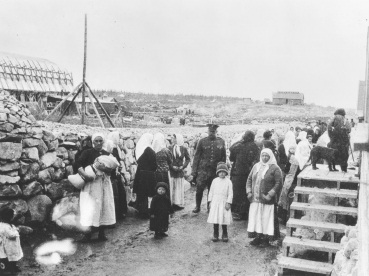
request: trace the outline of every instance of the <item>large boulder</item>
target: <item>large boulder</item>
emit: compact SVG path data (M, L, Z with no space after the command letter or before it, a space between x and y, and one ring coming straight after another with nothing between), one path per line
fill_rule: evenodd
M29 182L29 181L37 179L39 174L40 169L40 165L37 163L31 163L28 167L28 168L25 174L23 175L22 180L23 183Z
M54 161L55 163L57 159L57 155L56 152L48 152L42 156L40 161L41 167L41 169L44 169L49 167L53 165Z
M19 186L17 185L0 185L0 197L20 197L22 194L22 192Z
M63 168L58 168L60 169L55 169L54 174L54 176L53 180L56 181L62 180L65 176L65 169Z
M49 151L54 151L59 147L59 143L57 139L53 140L50 141L46 140L45 142L47 146Z
M43 187L38 181L34 181L30 183L29 184L23 185L23 193L24 197L28 198L36 195L41 193L43 191Z
M54 168L51 167L43 170L39 172L38 177L38 181L43 184L47 184L51 183L54 177Z
M18 170L20 168L20 164L17 162L10 162L3 165L0 165L0 173L9 172L9 171Z
M21 158L22 160L32 162L38 162L39 160L39 158L38 149L34 147L30 148L23 148Z
M64 164L62 159L58 157L56 157L56 159L54 163L51 165L55 168L64 168L65 166L65 164Z
M39 155L40 157L44 155L49 149L48 147L43 140L40 139L39 142L40 140L39 146L38 144L37 148L39 152Z
M66 166L65 176L68 177L69 175L73 175L74 173L73 166L69 165L70 166Z
M0 142L0 153L1 151L0 159L5 160L17 160L21 157L22 153L22 144L20 143L4 142Z
M23 139L22 144L22 145L24 148L31 147L37 147L40 143L41 139L29 138L25 139Z
M48 196L44 195L36 195L36 196L28 200L27 202L30 213L30 221L35 221L44 222L47 218L49 215L52 206L52 202L50 198Z
M68 155L69 157L67 149L63 147L59 147L56 151L57 156L62 159L64 159L62 160L68 159Z
M44 135L43 136L43 131L41 127L37 127L33 126L33 127L27 129L27 133L29 133L33 138L42 139Z
M20 162L20 167L19 171L20 175L25 175L27 172L29 168L32 163L28 163L21 161Z
M50 131L44 129L43 132L43 140L46 141L52 141L56 139L55 135Z
M6 132L10 132L14 129L14 125L10 123L2 123L4 124L0 124L0 131Z
M47 185L46 186L46 191L47 193L53 201L54 200L59 199L65 196L74 192L75 190L74 186L66 179L64 179L58 183L57 182L53 182Z
M66 134L64 140L64 141L76 143L78 140L78 135L79 134L70 132Z
M1 185L10 184L16 184L20 181L20 177L19 176L11 177L13 176L4 175L0 175L0 187L1 189Z
M28 206L26 202L24 200L20 199L15 199L17 200L0 200L0 209L6 206L7 207L14 209L16 213L23 215L28 211Z

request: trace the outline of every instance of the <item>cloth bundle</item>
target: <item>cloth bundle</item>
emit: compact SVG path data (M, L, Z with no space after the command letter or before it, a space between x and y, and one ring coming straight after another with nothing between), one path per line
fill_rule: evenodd
M77 174L71 175L68 176L68 179L71 184L76 188L78 189L82 189L85 185L85 178L83 177L78 173ZM94 168L91 167L93 166L87 166L85 169L85 173L89 178L94 179L96 176Z
M115 157L111 156L102 155L102 156L97 157L94 162L94 167L99 170L103 172L110 173L114 170L119 166L119 164Z

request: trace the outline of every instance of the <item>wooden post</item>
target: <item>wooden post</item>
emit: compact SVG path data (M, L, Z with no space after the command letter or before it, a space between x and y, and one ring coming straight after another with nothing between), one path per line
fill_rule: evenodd
M82 96L82 110L81 123L84 124L85 119L86 105L85 101L86 83L86 67L87 49L87 16L85 13L85 26L84 45L84 56L83 69Z
M61 115L57 122L59 123L62 119L70 107L74 101L76 97L77 97L81 90L81 88L79 89L78 90L75 95L72 99L71 101Z
M93 101L93 99L91 95L91 92L88 90L86 90L88 96L95 112L98 118L100 124L102 128L106 128L105 127L99 113L98 112L98 111Z
M87 83L86 84L86 85L90 93L94 98L100 107L110 123L113 128L115 128L115 126L110 117L106 111L97 98L93 93L91 89Z
M50 113L44 120L46 121L53 113L55 113L56 110L60 108L69 97L80 88L80 85L78 85L75 89L66 96L67 97L63 99Z

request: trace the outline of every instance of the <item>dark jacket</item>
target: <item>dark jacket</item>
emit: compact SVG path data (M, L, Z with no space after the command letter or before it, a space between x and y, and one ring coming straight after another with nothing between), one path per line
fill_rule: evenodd
M197 182L201 182L216 176L216 169L218 162L226 162L226 152L225 141L221 138L217 137L214 139L208 138L210 137L205 137L199 141L196 150L193 162L192 169L192 174L197 177Z
M137 161L137 165L138 164L136 173L133 186L133 192L142 195L151 197L156 194L155 187L156 185L155 172L157 168L156 157L155 153L153 149L149 147L147 147L144 152Z
M280 168L276 165L272 164L269 168L265 174L263 179L261 181L259 189L259 202L265 204L274 204L278 202L278 196L280 192L282 185L282 174ZM246 187L246 193L253 193L253 186L255 185L258 173L256 169L258 165L257 162L252 169L247 180ZM265 195L269 194L273 200L267 201L263 198L263 194Z
M169 222L169 215L173 213L173 211L170 200L167 195L167 194L162 195L156 194L153 198L151 202L150 209L150 230L153 231L161 232L165 232L168 230ZM160 184L159 182L156 187L157 189ZM168 191L168 188L166 184L166 191Z
M250 172L254 164L258 162L260 157L260 152L258 146L253 142L246 142L242 141L234 144L230 147L230 161L233 162L231 171L231 175L248 175Z
M183 169L187 167L190 161L190 157L187 148L180 146L180 156L176 156L174 159L173 146L171 146L170 149L171 154L173 159L172 158L173 161L170 167L170 173L171 177L177 178L181 178L185 176L184 175ZM184 168L182 169L177 171L173 169L173 166L179 167L181 166Z

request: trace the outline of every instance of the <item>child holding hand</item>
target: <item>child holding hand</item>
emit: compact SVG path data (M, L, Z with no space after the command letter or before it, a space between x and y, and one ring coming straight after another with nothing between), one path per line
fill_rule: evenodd
M209 215L207 222L214 224L214 232L213 236L212 241L215 242L219 241L219 224L223 225L222 226L222 242L228 242L228 236L227 227L232 221L231 209L231 205L233 197L233 192L232 183L230 179L226 177L228 174L228 168L225 162L219 162L217 166L217 170L216 172L218 177L213 180L209 193L208 198L208 202L210 206L210 210Z

